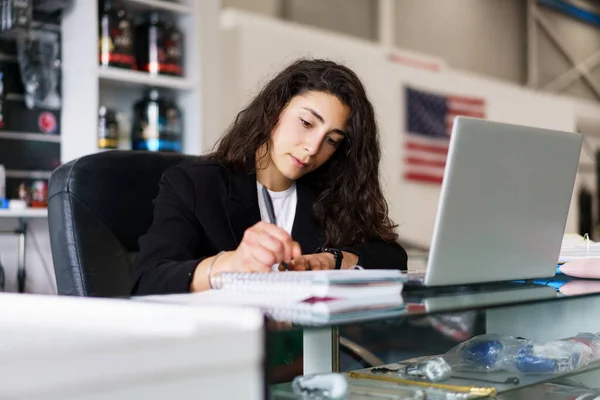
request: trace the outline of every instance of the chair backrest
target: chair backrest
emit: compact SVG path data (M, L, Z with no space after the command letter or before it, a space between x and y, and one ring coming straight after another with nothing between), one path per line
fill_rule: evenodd
M131 284L130 270L133 259L139 250L137 239L145 233L153 221L153 201L158 193L158 182L164 171L174 165L194 161L197 157L178 154L138 151L108 151L78 158L57 168L50 177L48 207L51 250L56 277L58 293L62 295L113 297L129 295Z

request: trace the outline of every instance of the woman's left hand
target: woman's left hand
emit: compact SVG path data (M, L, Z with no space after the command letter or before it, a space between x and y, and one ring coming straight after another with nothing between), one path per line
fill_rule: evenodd
M333 254L329 253L319 253L317 254L313 254L303 255L292 260L288 265L291 270L299 271L314 270L330 270L335 268L335 258ZM348 269L354 267L358 262L358 257L354 254L346 252L342 252L343 256L341 269Z

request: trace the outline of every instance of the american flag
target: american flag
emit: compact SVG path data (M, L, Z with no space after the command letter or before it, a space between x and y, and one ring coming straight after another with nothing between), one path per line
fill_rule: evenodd
M419 182L442 183L451 132L454 118L459 115L477 118L485 118L485 102L483 98L454 95L446 95L406 88L405 96L406 108L406 134L404 144L405 151L404 168L404 176L406 180Z

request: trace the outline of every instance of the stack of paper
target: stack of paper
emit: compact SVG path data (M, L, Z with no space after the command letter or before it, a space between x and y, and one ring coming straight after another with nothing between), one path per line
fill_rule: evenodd
M317 323L336 322L342 319L350 319L359 315L387 310L401 310L404 306L402 294L404 276L400 271L386 270L345 270L335 271L274 272L261 274L255 273L229 273L220 275L217 281L217 289L201 293L163 296L143 296L136 299L154 302L194 305L211 304L257 308L274 319L297 323Z
M193 308L123 300L13 294L0 294L0 398L13 399L115 399L136 398L153 399L176 398L247 398L258 399L264 397L264 382L262 366L264 338L263 315L256 310L219 307L199 307ZM236 381L236 385L227 384L232 380Z

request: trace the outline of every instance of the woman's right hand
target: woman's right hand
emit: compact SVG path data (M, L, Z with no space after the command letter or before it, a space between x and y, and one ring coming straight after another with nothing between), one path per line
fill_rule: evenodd
M210 289L210 278L221 272L270 272L272 265L284 262L288 263L293 259L301 256L301 249L299 244L293 240L287 232L273 224L263 222L259 222L246 230L241 242L236 250L227 252L220 255L207 258L200 262L194 273L190 287L190 292L198 292ZM212 263L209 276L209 270Z
M284 262L288 263L294 258L301 257L301 249L299 244L292 240L291 236L284 230L273 224L261 221L246 230L240 244L236 250L222 255L217 261L213 267L211 275L221 272L270 272L272 265Z

